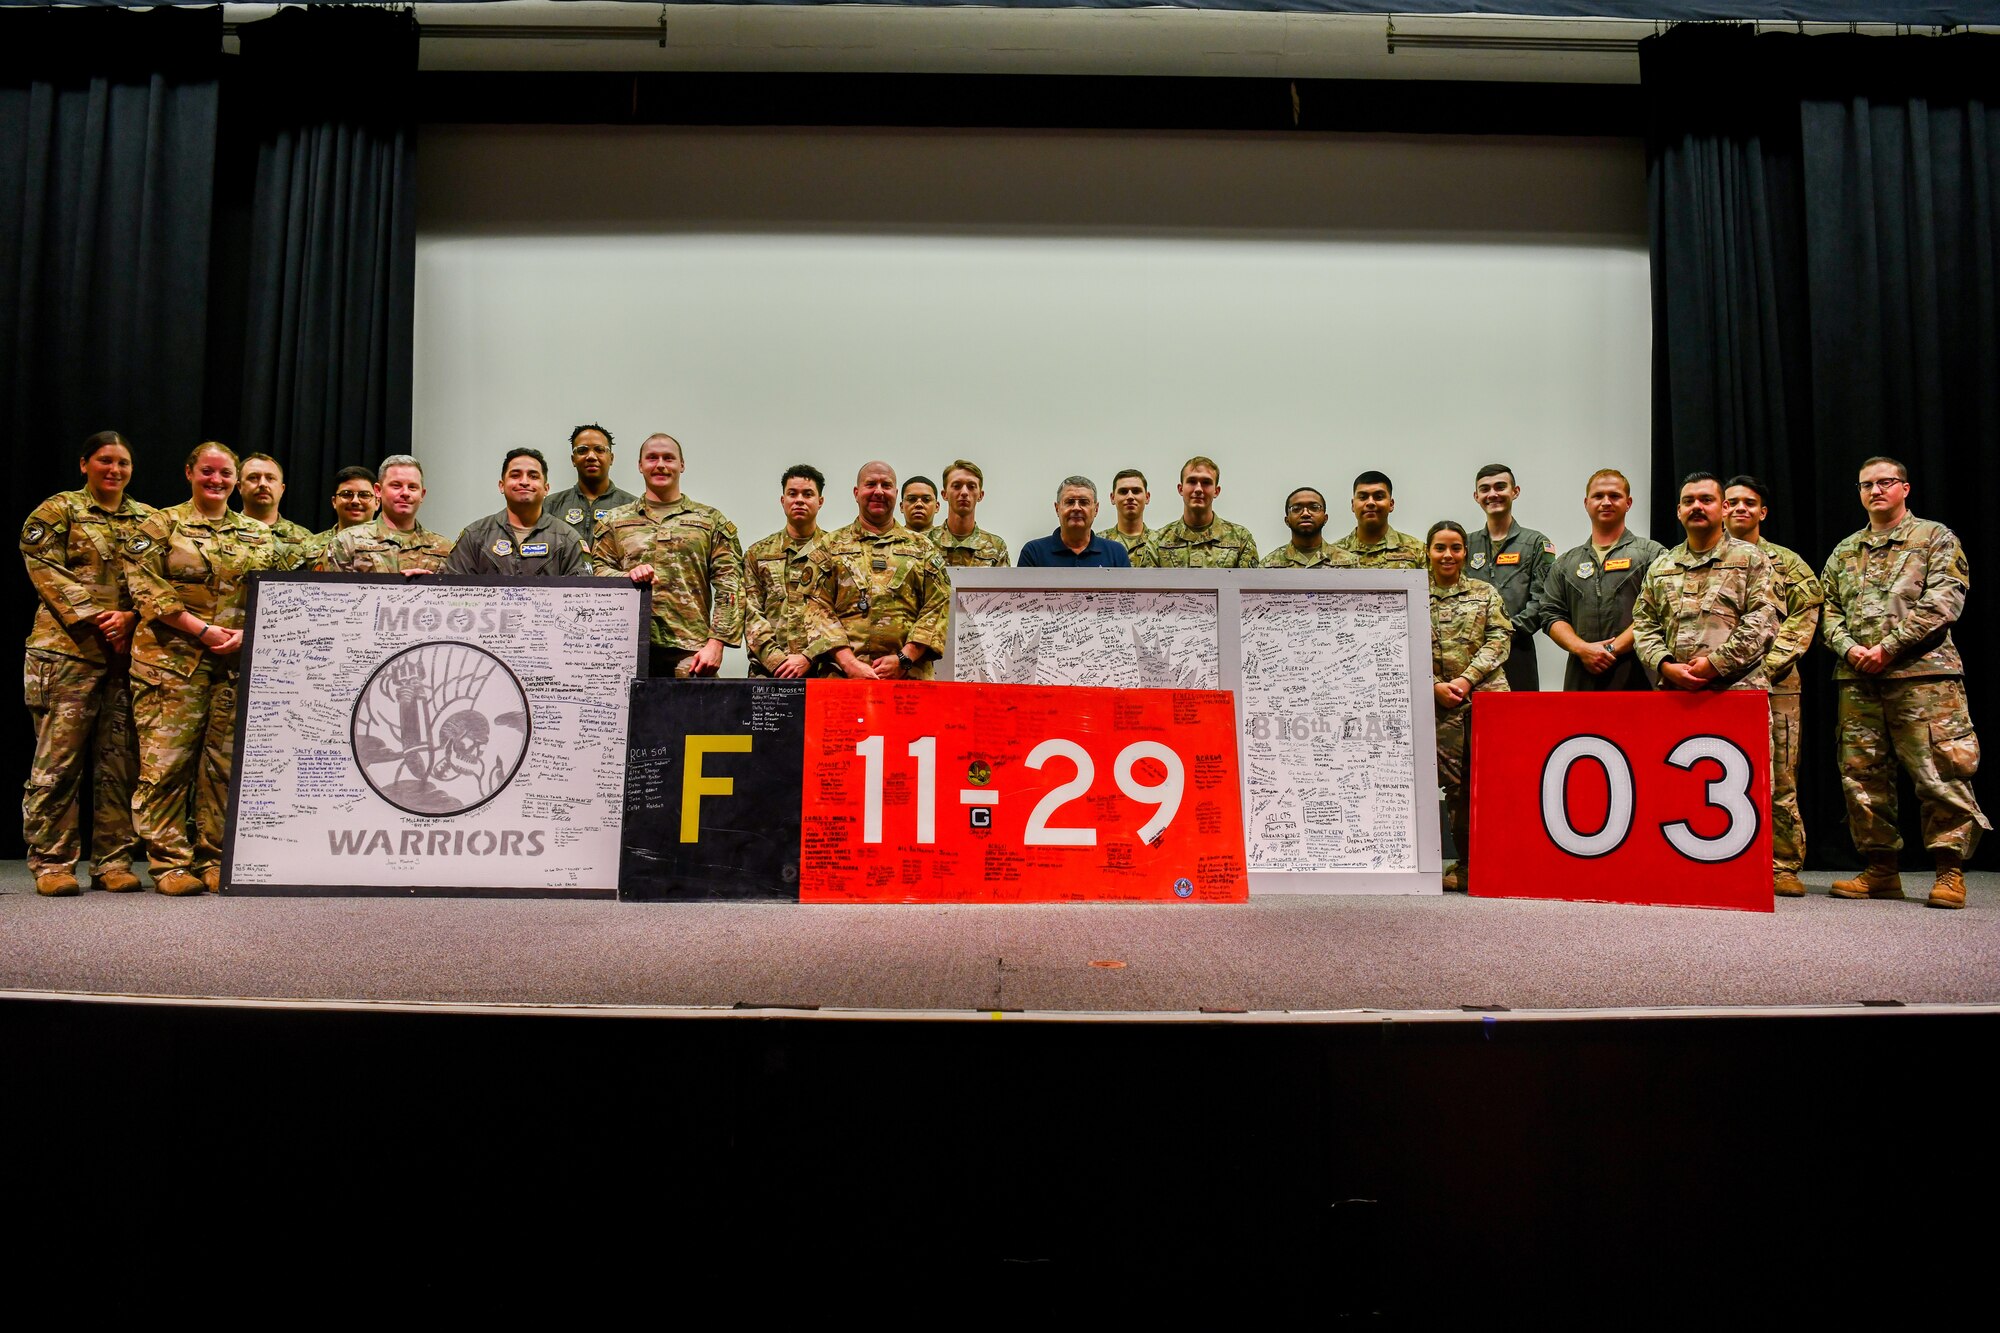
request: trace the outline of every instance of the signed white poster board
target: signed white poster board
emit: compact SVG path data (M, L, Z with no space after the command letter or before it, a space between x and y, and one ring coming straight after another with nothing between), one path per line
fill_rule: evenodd
M472 896L614 896L617 885L630 682L644 671L647 595L624 580L291 575L255 579L243 658L224 876L228 892L251 894L458 894Z
M1428 592L1423 572L1331 570L986 570L954 569L952 630L941 679L1020 683L1231 689L1236 696L1251 893L1440 893L1441 879Z

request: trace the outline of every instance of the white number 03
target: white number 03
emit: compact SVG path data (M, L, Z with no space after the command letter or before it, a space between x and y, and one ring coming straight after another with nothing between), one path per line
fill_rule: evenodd
M1580 858L1601 858L1622 846L1632 830L1636 806L1634 779L1629 759L1613 742L1599 736L1576 736L1553 748L1543 767L1540 795L1541 816L1547 836L1564 852ZM1741 748L1721 736L1705 735L1682 740L1665 759L1668 764L1689 771L1704 758L1718 762L1723 774L1705 783L1706 804L1727 814L1728 826L1714 838L1697 835L1686 819L1661 823L1662 834L1680 855L1705 864L1729 861L1742 853L1755 840L1760 822L1756 805L1748 793L1754 774L1750 759ZM1566 800L1567 777L1573 765L1588 759L1603 768L1609 793L1604 825L1592 832L1581 832L1571 823Z

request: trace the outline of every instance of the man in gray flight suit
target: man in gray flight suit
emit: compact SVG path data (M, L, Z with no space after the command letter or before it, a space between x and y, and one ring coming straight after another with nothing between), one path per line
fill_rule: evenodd
M1617 469L1602 469L1592 474L1586 486L1586 509L1592 524L1591 539L1558 557L1544 580L1539 615L1548 635L1570 655L1563 687L1566 691L1640 691L1653 689L1652 681L1635 652L1631 617L1648 568L1666 550L1658 543L1629 531L1625 521L1633 502L1629 482Z
M1475 478L1475 500L1485 513L1485 524L1469 533L1467 573L1499 591L1507 615L1514 628L1514 637L1504 671L1511 691L1540 690L1535 638L1542 626L1540 591L1555 561L1556 547L1546 535L1518 524L1513 517L1513 506L1521 491L1509 466L1492 462L1480 468Z
M612 509L635 502L639 497L616 487L610 476L614 455L612 437L607 428L591 423L574 428L571 435L571 459L578 480L574 486L547 496L545 508L558 519L569 524L586 550L594 543L597 522Z
M499 485L507 506L498 513L475 521L463 530L440 575L493 575L509 577L591 575L593 565L570 525L543 508L547 493L546 462L538 450L517 447L506 455Z

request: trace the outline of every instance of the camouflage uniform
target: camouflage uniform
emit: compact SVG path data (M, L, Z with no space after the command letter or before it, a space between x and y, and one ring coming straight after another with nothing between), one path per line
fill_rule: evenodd
M719 510L683 495L669 504L645 499L608 511L598 525L591 557L600 575L614 577L642 565L652 565L650 641L656 651L671 650L674 674L687 676L693 655L712 638L733 646L742 640L743 557L736 528Z
M832 612L845 630L846 644L865 663L899 652L904 645L915 643L940 655L945 647L951 595L950 572L942 553L924 537L896 524L878 534L857 521L822 538L825 551L834 560L834 577L830 585ZM932 679L936 658L930 657L905 671L910 679Z
M1577 635L1590 643L1613 640L1632 624L1633 611L1647 570L1666 548L1627 529L1601 558L1590 541L1558 556L1543 584L1538 612L1544 632L1560 621L1568 624ZM1568 659L1563 688L1567 691L1644 691L1654 687L1637 653L1626 654L1605 674L1593 676L1573 654Z
M1800 749L1801 723L1801 675L1798 663L1811 644L1820 619L1823 592L1820 584L1802 558L1787 548L1761 539L1757 544L1769 562L1784 618L1763 663L1769 681L1772 718L1772 766L1771 795L1774 868L1795 873L1802 868L1806 841L1797 800L1796 776Z
M1358 529L1331 544L1357 558L1354 567L1373 569L1427 569L1428 564L1426 548L1421 539L1388 527L1379 541L1368 543L1361 541Z
M295 569L318 570L328 549L343 529L337 526L307 536L297 547Z
M832 614L832 584L838 577L819 532L797 539L787 530L781 530L755 543L745 555L744 596L744 629L752 676L769 676L789 656L797 653L815 661L847 644L845 632Z
M1183 518L1154 530L1145 544L1129 553L1134 567L1170 568L1257 568L1259 556L1254 537L1247 528L1212 514L1210 523L1204 528L1193 528Z
M1648 567L1633 613L1635 651L1656 679L1665 661L1688 665L1704 655L1718 674L1710 688L1765 691L1770 685L1763 665L1780 620L1780 608L1769 562L1755 545L1724 534L1709 550L1696 553L1684 542L1660 556Z
M314 535L302 525L280 515L275 521L267 526L288 546L299 546L311 540Z
M1490 584L1462 577L1452 586L1429 583L1434 683L1444 684L1462 676L1472 684L1474 693L1506 691L1509 687L1503 668L1514 634L1500 595ZM1472 704L1471 697L1455 708L1436 707L1437 770L1461 864L1470 865L1469 776Z
M462 530L439 573L449 575L523 577L589 576L592 572L590 557L570 526L561 522L545 506L536 524L523 539L516 539L509 510L480 518Z
M584 496L580 484L546 496L544 504L545 512L570 525L585 548L592 546L595 540L597 525L611 510L637 502L641 498L614 486L594 499Z
M173 869L198 873L221 862L235 721L237 657L216 657L189 635L160 621L182 610L223 629L240 630L244 624L250 573L282 569L289 555L274 531L231 510L215 520L204 517L191 501L155 512L123 546L124 578L142 618L132 641L133 711L139 739L139 775L133 803L134 828L146 844L155 879ZM188 838L191 812L196 837Z
M1003 568L1010 566L1009 551L1005 541L975 525L974 531L963 538L954 535L945 524L938 524L926 534L943 555L948 567Z
M1121 533L1115 524L1109 528L1097 531L1094 535L1109 541L1116 541L1125 548L1129 557L1135 557L1139 549L1153 538L1157 530L1153 529L1145 529L1139 536L1129 537Z
M1557 554L1555 544L1543 534L1510 519L1508 530L1497 542L1482 523L1468 532L1466 573L1497 588L1516 634L1505 669L1511 690L1539 691L1540 685L1535 639L1544 622L1540 593Z
M311 545L315 535L302 525L280 516L266 526L276 535L285 548L285 561L277 568L288 570L311 567L312 559ZM261 520L249 519L254 523Z
M439 571L448 560L455 546L451 539L415 524L410 531L398 531L380 518L340 531L322 554L316 568L326 572L387 574L412 570Z
M1311 551L1300 551L1293 542L1288 541L1263 558L1260 567L1269 569L1290 568L1361 568L1358 559L1350 552L1323 540L1320 545Z
M1962 611L1969 585L1969 569L1959 539L1942 524L1908 515L1885 534L1862 529L1837 545L1820 575L1825 594L1823 638L1837 660L1840 775L1854 844L1863 855L1900 851L1894 764L1899 761L1918 789L1926 847L1969 859L1987 822L1969 782L1978 767L1978 744L1967 709L1962 663L1949 630ZM1885 671L1873 677L1857 671L1846 659L1851 648L1888 644L1894 653Z
M94 617L105 610L132 610L119 551L153 509L123 496L117 510L102 509L86 489L53 495L33 512L22 529L21 553L40 601L27 642L24 693L36 731L35 755L23 798L24 835L32 874L72 873L81 854L78 797L86 759L93 764L92 873L127 870L139 849L132 825L131 802L137 767L127 658L111 652L94 628Z

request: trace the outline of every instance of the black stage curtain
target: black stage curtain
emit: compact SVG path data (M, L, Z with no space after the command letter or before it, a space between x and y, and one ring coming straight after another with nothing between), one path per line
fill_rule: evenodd
M406 11L293 8L240 29L245 99L257 136L254 198L251 213L239 444L243 450L271 453L287 467L287 515L316 529L331 523L326 500L336 470L410 449L413 351L416 22Z
M205 434L203 408L210 244L222 21L220 9L148 11L0 11L0 358L9 466L21 516L48 494L81 486L75 453L87 434L118 429L135 444L134 495L151 503L172 503L187 497L179 460ZM33 613L33 590L17 568L0 599L0 626L24 637ZM26 775L33 737L22 714L3 746L7 774ZM0 838L0 857L24 854L10 823Z
M1757 35L1741 29L1681 28L1641 43L1642 87L1648 102L1655 353L1652 532L1664 540L1679 528L1673 510L1680 476L1695 469L1759 474L1779 492L1767 532L1818 568L1837 540L1866 523L1852 484L1859 460L1876 452L1898 457L1912 468L1912 510L1950 525L1965 541L1975 572L1992 568L1985 518L2000 487L2000 38ZM1806 749L1799 782L1811 865L1853 865L1834 764L1832 658L1817 646L1807 663ZM1976 596L1954 634L1965 657L1975 719L1995 698L2000 637ZM1908 863L1925 864L1913 798L1903 808ZM1978 779L1982 805L1994 809L1994 783ZM2000 864L1990 841L1975 863Z
M0 225L0 361L7 379L6 417L16 477L34 504L47 493L80 485L73 452L86 435L109 428L123 431L144 453L135 484L145 498L172 496L181 489L163 460L177 458L200 437L222 11L0 11Z

